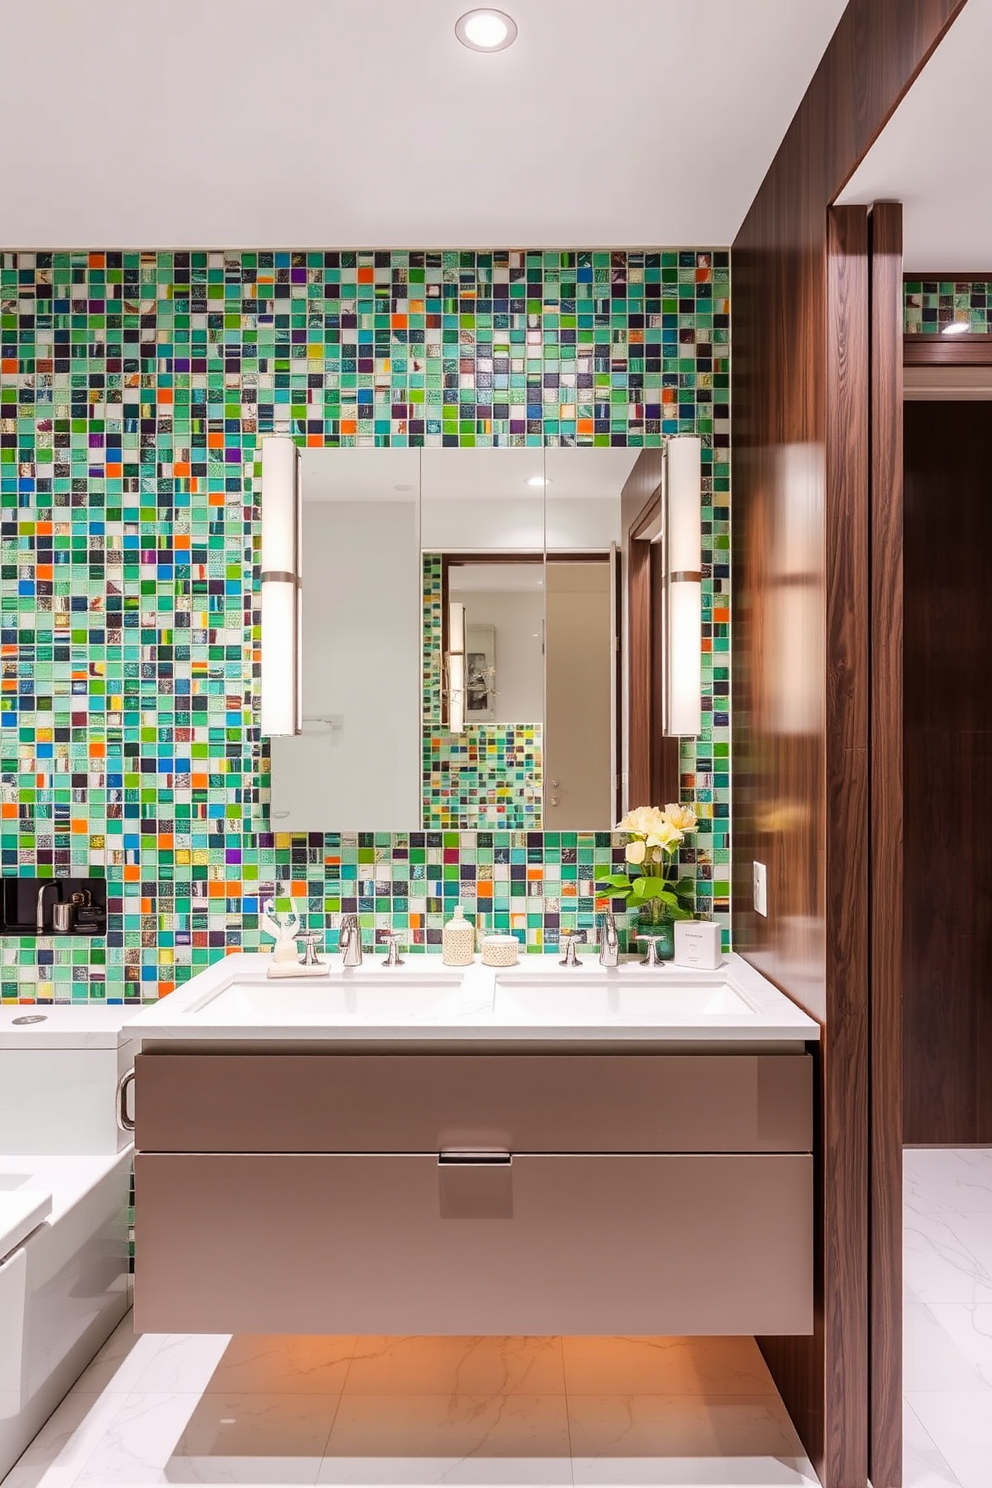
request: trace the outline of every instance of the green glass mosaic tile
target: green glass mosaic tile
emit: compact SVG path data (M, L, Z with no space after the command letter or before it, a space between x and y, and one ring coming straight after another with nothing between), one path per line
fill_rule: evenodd
M953 321L968 321L971 334L992 334L992 280L937 280L905 279L904 284L904 330L907 335L937 334Z
M608 834L565 834L561 842L531 831L272 835L268 818L268 760L258 729L258 442L273 431L316 445L658 444L668 434L699 431L704 438L704 720L701 738L682 744L681 793L700 802L700 830L683 856L702 907L729 925L729 254L723 251L81 252L0 253L0 864L7 875L107 873L108 934L71 949L29 937L0 945L0 996L6 1001L154 999L231 949L259 947L259 899L293 894L311 928L329 932L331 915L352 909L370 933L405 927L416 952L438 942L444 913L459 899L484 923L517 930L532 951L555 948L561 928L593 927L600 865L623 856Z

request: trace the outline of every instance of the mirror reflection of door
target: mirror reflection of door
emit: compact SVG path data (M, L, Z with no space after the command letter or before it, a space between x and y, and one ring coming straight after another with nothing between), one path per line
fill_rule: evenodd
M614 808L612 697L614 692L615 640L613 632L612 569L610 553L573 557L550 553L546 568L546 641L545 828L552 831L588 830L589 824L612 823Z
M442 567L446 616L457 606L463 611L465 688L462 727L452 728L450 702L439 727L428 727L425 737L425 825L452 825L457 820L472 820L479 829L512 830L540 829L542 822L543 745L544 730L544 635L545 609L543 553L510 554L443 554Z

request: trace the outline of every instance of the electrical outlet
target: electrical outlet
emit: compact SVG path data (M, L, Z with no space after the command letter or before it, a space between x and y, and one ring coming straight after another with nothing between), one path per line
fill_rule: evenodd
M754 911L766 918L768 913L767 904L767 874L766 865L757 861L753 861L753 901Z

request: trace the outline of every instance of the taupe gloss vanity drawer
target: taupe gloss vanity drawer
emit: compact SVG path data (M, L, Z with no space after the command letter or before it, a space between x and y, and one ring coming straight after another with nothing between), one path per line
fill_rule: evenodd
M452 1175L435 1155L180 1155L139 1153L136 1159L136 1265L134 1318L136 1331L441 1334L802 1334L812 1329L812 1159L802 1155L525 1155Z
M807 1152L812 1146L812 1063L808 1054L551 1054L359 1054L152 1053L136 1057L136 1148L146 1152L436 1152L452 1149L528 1152Z

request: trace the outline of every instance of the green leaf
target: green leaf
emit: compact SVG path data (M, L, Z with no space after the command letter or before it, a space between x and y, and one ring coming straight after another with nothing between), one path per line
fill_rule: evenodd
M625 889L629 891L632 886L631 881L627 875L615 874L605 876L598 882L619 889Z
M677 895L682 898L690 898L694 897L695 885L695 880L688 876L680 879L674 886L674 890Z

